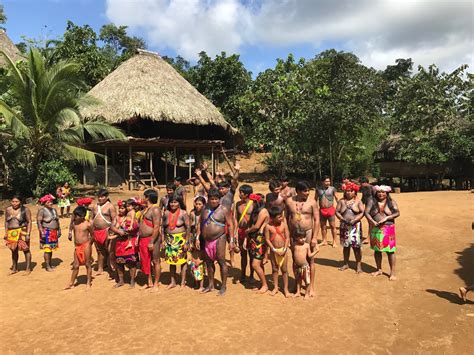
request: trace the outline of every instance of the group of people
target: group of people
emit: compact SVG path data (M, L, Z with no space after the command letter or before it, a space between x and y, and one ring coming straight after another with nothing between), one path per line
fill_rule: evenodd
M328 245L327 223L332 233L332 246L337 247L336 218L340 221L340 243L343 247L343 263L339 270L348 270L351 248L356 256L356 273L361 273L362 246L364 242L361 221L364 216L369 222L370 247L374 250L376 269L374 276L382 275L382 254L387 253L390 266L389 280L395 280L395 220L400 214L397 204L390 196L391 189L387 185L371 186L365 178L359 184L347 179L342 182L343 197L339 200L329 177L323 177L321 186L317 187L315 199L310 198L310 185L304 181L298 181L292 189L287 178L270 181L268 195L254 193L252 186L246 184L238 185L239 165L232 166L228 177L221 170L212 177L205 164L195 171L196 177L189 180L194 190L193 207L188 210L186 203L186 190L180 177L166 185L166 194L159 199L156 189L145 189L143 199L134 198L112 204L105 188L98 191L96 204L92 208L93 198L79 198L71 217L68 236L75 244L71 278L66 288L74 288L80 266L85 266L87 273L86 287L90 289L92 278L92 246L97 249L97 274L103 273L105 269L116 282L115 287L123 287L126 268L130 275L130 287L134 287L136 276L140 272L146 275L146 287L155 290L160 286L161 260L165 261L169 266L171 280L167 288L185 287L188 271L202 294L216 290L214 275L217 264L220 270L221 280L218 295L224 295L226 291L228 268L234 266L235 253L241 253L240 282L253 284L257 293L277 294L279 290L278 278L281 273L284 296L312 298L315 294L315 257L322 246ZM18 196L14 196L6 210L5 229L6 242L12 253L11 273L18 272L18 252L24 251L27 273L31 272L31 252L29 246L32 223L31 213ZM41 204L36 220L40 236L40 247L44 252L46 271L54 271L51 260L61 234L58 214L53 206L54 196L49 194L38 200ZM289 262L290 253L292 257L291 268L296 280L296 292L291 293L288 286ZM271 291L265 277L265 267L271 264L273 284ZM230 255L229 266L225 258L227 249ZM322 241L318 244L318 234L321 229ZM234 202L237 191L240 199ZM357 195L359 191L363 193L360 200ZM254 278L255 274L259 280L258 285ZM209 280L205 286L205 274Z

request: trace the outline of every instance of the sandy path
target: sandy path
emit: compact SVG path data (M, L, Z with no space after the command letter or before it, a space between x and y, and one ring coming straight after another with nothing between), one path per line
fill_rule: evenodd
M73 245L63 237L58 251L53 256L60 264L56 272L47 274L42 267L42 255L38 249L37 236L32 239L33 261L37 263L32 274L26 278L22 273L6 277L10 261L10 253L4 246L0 247L0 282L1 286L0 317L1 352L33 353L192 352L235 352L258 353L264 352L297 353L321 352L332 353L434 353L472 352L474 317L474 301L461 306L456 294L458 287L466 283L474 283L474 248L471 224L473 218L474 195L464 191L411 193L394 195L403 214L397 222L399 281L389 282L386 276L375 278L366 273L358 276L351 270L341 272L337 270L342 257L342 250L323 247L317 258L317 299L309 302L298 299L286 300L281 293L274 297L255 294L230 278L228 293L223 299L212 294L201 295L192 290L162 290L156 293L135 289L112 289L113 283L104 276L95 277L91 292L85 292L85 270L81 269L78 287L70 291L62 291L70 276L69 264L72 260ZM364 271L373 271L373 253L364 245L363 253ZM164 266L163 283L169 282L168 267ZM265 191L265 184L254 184L256 191ZM230 275L238 279L239 271L232 271ZM266 273L269 278L272 272L268 264ZM290 286L295 283L291 272ZM384 267L388 269L387 261L384 257Z

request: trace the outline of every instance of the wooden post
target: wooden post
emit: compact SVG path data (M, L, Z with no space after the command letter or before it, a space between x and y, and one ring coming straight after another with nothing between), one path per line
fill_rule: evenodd
M108 185L108 150L106 146L105 148L105 152L104 157L105 161L104 168L105 177L104 184L106 188Z
M165 154L165 184L169 183L168 182L168 154L167 156L168 151L166 151Z
M177 151L176 147L174 147L174 178L176 178L177 174L177 161L178 163Z
M154 184L153 179L154 174L153 173L153 153L149 153L149 166L151 182L151 186L153 189Z
M83 185L86 185L86 168L84 165L83 170Z
M129 173L128 178L129 184L129 190L133 189L131 188L132 170L132 147L130 143L129 144Z
M214 148L212 145L211 150L211 173L214 178L215 176L215 167L214 152Z

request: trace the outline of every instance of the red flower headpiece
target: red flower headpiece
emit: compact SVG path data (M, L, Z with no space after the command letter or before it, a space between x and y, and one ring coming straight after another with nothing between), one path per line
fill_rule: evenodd
M89 206L93 201L93 199L89 197L83 197L85 198L80 198L76 201L79 206Z
M346 184L342 184L342 190L345 191L353 191L358 192L359 190L359 186L356 184L352 182L350 182Z
M263 199L262 198L260 195L256 194L250 194L249 197L249 199L253 201L259 202Z
M44 204L50 201L54 201L55 199L56 198L52 195L50 194L46 194L48 195L45 195L39 199L39 202L42 204Z
M124 201L120 200L118 200L117 204L119 208L123 207L125 205Z

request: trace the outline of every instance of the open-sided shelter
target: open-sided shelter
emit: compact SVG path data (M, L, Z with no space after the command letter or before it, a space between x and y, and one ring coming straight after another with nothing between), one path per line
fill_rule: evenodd
M197 157L204 155L210 155L213 170L218 152L227 147L232 147L240 137L236 129L226 122L223 116L215 106L201 94L170 65L156 53L139 50L136 55L124 62L91 90L89 94L101 102L97 105L82 109L81 114L86 118L101 118L123 129L127 136L126 140L110 140L94 143L91 148L104 155L104 185L113 185L126 182L130 185L134 179L134 168L140 159L142 171L148 170L152 183L154 178L163 182L168 180L171 175L168 171L169 162L173 164L173 175L179 174L179 160L183 160L190 155Z

